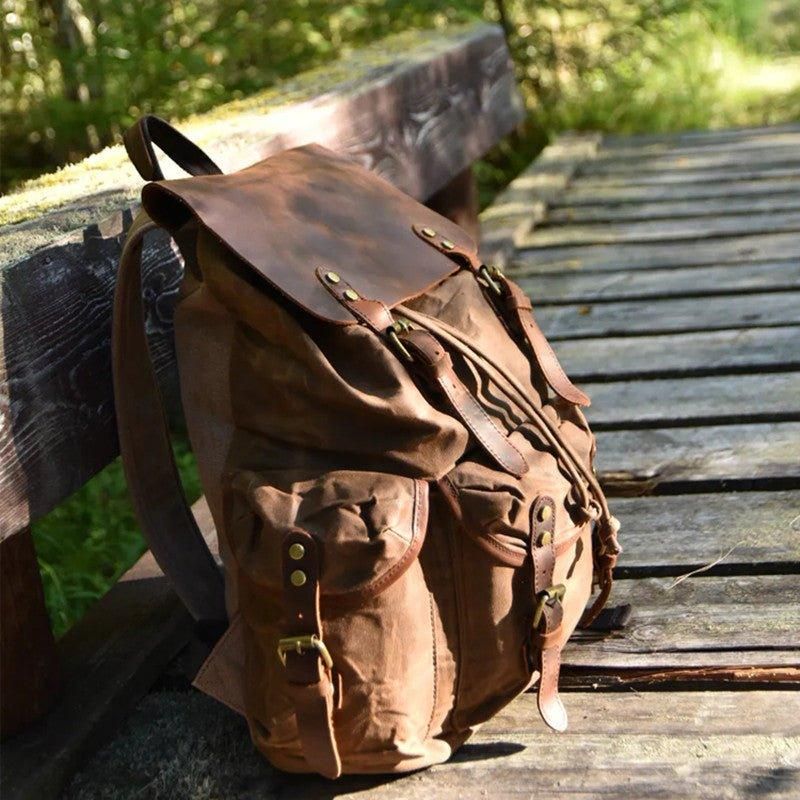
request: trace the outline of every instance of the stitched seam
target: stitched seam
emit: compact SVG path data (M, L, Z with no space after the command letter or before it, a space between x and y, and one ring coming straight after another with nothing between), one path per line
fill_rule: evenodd
M432 706L430 716L425 733L424 739L428 739L430 735L437 706L438 694L438 655L435 622L433 596L429 591L429 610L432 640L432 666L433 670L432 681Z

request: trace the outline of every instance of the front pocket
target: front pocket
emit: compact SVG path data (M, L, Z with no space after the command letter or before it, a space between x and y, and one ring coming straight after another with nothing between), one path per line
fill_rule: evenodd
M292 705L288 697L283 669L276 653L278 638L286 635L282 604L280 544L287 529L302 528L315 537L321 552L320 607L323 640L333 660L333 680L337 693L333 728L344 771L367 772L417 768L446 759L450 748L431 737L436 705L436 653L435 610L418 554L426 533L428 509L428 483L377 473L334 471L310 480L269 484L260 476L244 472L234 481L229 504L229 531L240 574L241 607L246 642L245 701L254 741L276 766L293 771L306 770Z

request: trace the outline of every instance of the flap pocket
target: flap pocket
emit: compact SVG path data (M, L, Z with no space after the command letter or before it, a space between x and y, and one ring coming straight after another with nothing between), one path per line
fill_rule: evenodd
M428 510L428 484L424 481L381 473L353 471L333 471L309 480L277 479L250 472L239 473L232 482L227 511L230 543L240 569L261 588L278 592L282 591L280 547L285 533L292 528L301 528L315 537L321 545L322 559L320 590L328 602L363 602L378 594L398 579L417 557L424 539Z

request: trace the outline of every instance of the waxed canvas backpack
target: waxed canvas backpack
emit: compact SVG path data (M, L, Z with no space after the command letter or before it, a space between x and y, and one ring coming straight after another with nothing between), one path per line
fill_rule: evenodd
M559 731L568 723L557 691L561 650L576 625L589 623L607 599L617 552L617 527L593 472L594 440L579 407L589 401L567 378L532 316L530 300L501 271L482 265L473 242L461 228L345 158L316 145L295 148L225 176L206 154L160 119L146 116L126 134L126 149L147 183L123 252L115 300L113 343L115 392L122 457L138 517L155 557L196 619L226 620L227 628L196 678L195 684L246 716L254 744L278 769L325 774L407 771L443 761L486 719L534 684L543 721ZM186 265L174 314L175 343L186 424L218 538L225 579L182 497L146 337L140 266L143 237L157 226L167 230L178 244ZM192 176L164 181L153 149L154 142ZM587 610L594 582L600 592Z

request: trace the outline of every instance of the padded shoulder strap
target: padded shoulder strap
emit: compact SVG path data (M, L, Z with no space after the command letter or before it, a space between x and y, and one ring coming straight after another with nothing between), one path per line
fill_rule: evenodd
M114 391L119 438L123 465L135 511L148 544L159 565L192 615L198 620L217 622L225 620L224 583L221 572L207 546L184 497L171 446L163 404L147 344L141 286L141 256L144 236L157 226L142 210L137 216L130 230L123 250L114 299L112 345Z

